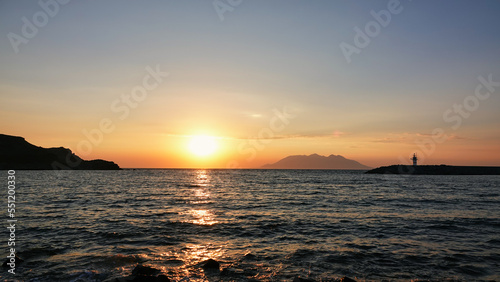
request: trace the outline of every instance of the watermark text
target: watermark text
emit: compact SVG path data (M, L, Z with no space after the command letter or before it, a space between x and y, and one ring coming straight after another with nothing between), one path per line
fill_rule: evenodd
M7 225L7 229L9 230L9 234L7 242L8 248L9 246L7 260L8 272L15 275L16 261L17 259L15 245L16 247L16 225L17 221L15 213L16 211L16 179L14 170L9 170L7 178L7 210L8 214Z

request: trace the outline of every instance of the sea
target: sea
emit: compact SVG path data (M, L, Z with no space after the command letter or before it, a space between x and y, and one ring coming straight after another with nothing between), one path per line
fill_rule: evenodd
M414 176L365 174L361 171L329 170L284 170L127 169L118 171L15 171L15 252L24 261L15 265L15 275L8 272L9 267L3 267L0 276L1 281L103 281L128 276L138 264L158 269L172 281L291 281L298 277L315 281L339 281L343 276L359 281L500 281L500 176ZM7 210L7 171L1 171L4 184L0 217L3 227L0 249L4 261L9 254L8 240L10 235ZM204 271L203 264L208 258L220 262L220 271Z

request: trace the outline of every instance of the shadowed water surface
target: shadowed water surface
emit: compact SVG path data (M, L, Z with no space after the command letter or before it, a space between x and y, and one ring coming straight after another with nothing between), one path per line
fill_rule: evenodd
M296 276L326 281L334 280L345 275L362 280L409 280L413 279L500 280L500 176L432 176L366 175L356 171L282 170L124 170L120 171L17 171L17 210L16 249L25 262L16 268L16 277L3 271L0 278L25 281L101 281L112 277L127 276L138 263L158 268L173 281L243 281L254 279L268 281L292 280ZM225 270L222 275L204 272L199 263L210 258L217 260Z

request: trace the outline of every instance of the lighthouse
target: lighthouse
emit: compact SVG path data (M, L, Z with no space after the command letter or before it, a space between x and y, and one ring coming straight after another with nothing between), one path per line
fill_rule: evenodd
M411 159L413 162L413 166L417 166L417 161L418 159L415 153L414 153L412 158Z

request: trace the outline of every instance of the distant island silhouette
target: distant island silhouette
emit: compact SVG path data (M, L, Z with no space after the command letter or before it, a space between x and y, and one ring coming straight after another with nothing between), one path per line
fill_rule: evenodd
M0 134L0 170L7 170L11 169L20 170L72 170L119 170L120 168L116 163L99 159L87 161L82 159L76 155L69 149L63 147L55 148L43 148L32 144L28 142L22 137Z
M354 160L347 159L340 155L323 156L316 154L309 155L295 155L286 157L273 164L267 164L261 167L264 169L335 169L358 170L364 170L371 169L371 167L366 166Z
M472 166L461 166L439 165L393 165L389 166L385 166L373 169L366 172L368 174L400 174L423 175L500 175L500 167Z

